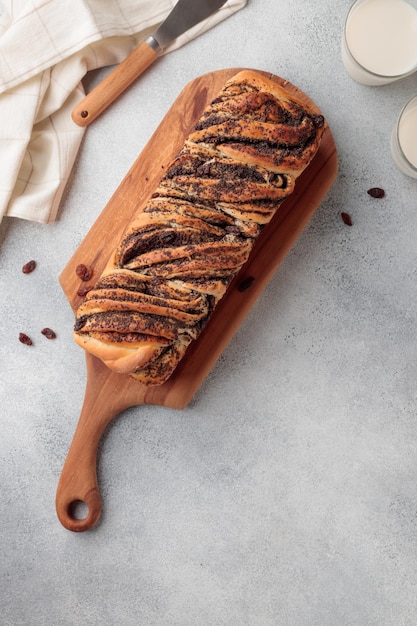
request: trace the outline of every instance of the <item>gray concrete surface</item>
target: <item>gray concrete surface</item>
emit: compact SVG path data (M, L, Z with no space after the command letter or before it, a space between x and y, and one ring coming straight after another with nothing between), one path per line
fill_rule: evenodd
M409 626L417 624L417 425L416 421L417 223L417 182L396 171L389 154L389 134L402 105L417 92L417 74L397 84L374 89L356 84L346 75L340 59L340 38L348 3L336 0L299 1L249 0L247 8L189 45L161 60L89 129L66 192L58 222L45 226L6 218L0 226L1 403L0 426L0 623L4 626L96 626ZM178 411L155 407L138 407L125 411L107 430L100 447L99 477L104 507L101 523L88 533L74 534L61 527L54 510L56 486L79 415L85 388L84 355L71 338L73 315L58 283L58 276L182 88L199 74L226 67L249 67L273 72L292 81L315 100L327 118L338 148L340 170L334 186L186 410ZM19 268L32 257L39 262L35 273L25 277ZM385 188L386 198L375 201L365 193L372 185ZM57 331L57 339L50 343L38 334L45 325ZM22 329L36 340L31 349L19 343L17 337ZM342 223L340 211L350 212L354 223L351 229Z

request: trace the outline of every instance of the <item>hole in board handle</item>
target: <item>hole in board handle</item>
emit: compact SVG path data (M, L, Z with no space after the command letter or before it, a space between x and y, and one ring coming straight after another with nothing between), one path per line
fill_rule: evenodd
M84 520L88 517L89 513L89 507L84 501L80 500L75 500L69 504L68 509L68 515L74 520Z

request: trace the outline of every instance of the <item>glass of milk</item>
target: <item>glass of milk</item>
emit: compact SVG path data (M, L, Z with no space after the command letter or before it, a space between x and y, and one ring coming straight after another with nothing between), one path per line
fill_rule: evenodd
M414 96L405 106L400 114L396 125L393 130L391 138L391 153L394 162L403 173L409 176L417 179L417 96Z
M417 70L417 0L356 0L350 9L345 22L342 44L342 59L345 67L350 76L359 83L370 85L381 85L390 83L400 79L412 73Z

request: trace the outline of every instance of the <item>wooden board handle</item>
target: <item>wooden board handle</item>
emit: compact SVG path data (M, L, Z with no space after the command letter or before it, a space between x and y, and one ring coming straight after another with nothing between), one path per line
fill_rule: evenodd
M158 56L157 52L145 41L140 44L96 86L74 109L72 113L72 118L75 123L81 126L87 126L95 119L120 95L155 61Z
M63 526L69 530L77 532L88 530L98 522L101 514L101 500L97 476L97 453L100 440L105 429L115 415L121 411L138 403L135 395L128 392L119 397L114 392L114 376L119 377L121 388L126 384L127 378L113 373L98 359L90 354L86 354L87 374L87 382L83 406L69 451L67 455L57 488L56 499L56 513ZM87 513L85 517L77 517L79 510L87 508Z
M101 514L101 499L98 485L96 463L99 438L90 436L96 434L96 429L92 419L88 419L88 413L84 410L80 416L79 422L59 480L56 499L56 509L58 517L63 526L69 530L78 532L90 529L98 522ZM86 508L87 513L85 517L78 518L77 515L81 505ZM91 433L93 425L95 433Z

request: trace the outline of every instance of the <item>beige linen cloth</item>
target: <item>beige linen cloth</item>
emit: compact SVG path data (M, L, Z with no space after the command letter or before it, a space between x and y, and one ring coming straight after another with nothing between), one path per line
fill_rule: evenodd
M120 62L133 48L155 30L176 4L176 0L0 0L0 222L4 215L45 223L55 221L63 193L85 130L74 123L71 118L72 108L82 100L84 93L81 81L88 71ZM220 10L175 41L165 52L169 52L181 46L245 6L247 0L229 0Z

